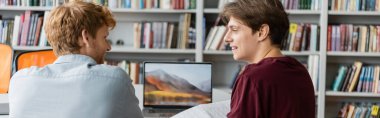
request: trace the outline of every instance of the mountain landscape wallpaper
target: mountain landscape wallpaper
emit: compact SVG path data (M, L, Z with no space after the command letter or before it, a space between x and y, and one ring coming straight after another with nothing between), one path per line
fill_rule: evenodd
M199 80L201 78L197 78L197 76L189 76L192 78L183 78L178 75L180 73L169 73L161 69L156 69L145 73L145 80L144 97L145 99L144 104L151 105L171 105L188 106L192 106L200 104L209 103L211 102L211 79L204 79L204 81L200 81L196 83L193 82L193 84L187 80L195 79ZM193 74L196 75L196 73Z

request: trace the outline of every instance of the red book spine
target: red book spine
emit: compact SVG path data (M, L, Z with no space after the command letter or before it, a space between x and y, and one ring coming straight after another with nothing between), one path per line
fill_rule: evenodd
M332 49L331 44L331 40L332 36L331 38L332 32L332 26L330 25L328 26L327 39L327 51L331 51L331 47Z

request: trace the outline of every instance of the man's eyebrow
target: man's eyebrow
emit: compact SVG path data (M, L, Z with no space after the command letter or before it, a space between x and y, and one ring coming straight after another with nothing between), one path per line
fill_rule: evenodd
M228 25L228 28L238 28L238 26L236 25Z

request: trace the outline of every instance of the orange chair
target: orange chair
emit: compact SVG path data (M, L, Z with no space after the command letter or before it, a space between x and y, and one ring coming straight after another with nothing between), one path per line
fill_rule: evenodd
M16 71L21 69L30 67L31 66L35 66L42 67L48 64L50 64L54 62L57 58L52 50L42 50L40 51L33 51L20 53L16 58Z
M12 69L12 65L13 51L11 47L7 45L3 44L0 44L0 60L1 64L0 65L0 94L3 94L8 92L9 84L11 76Z

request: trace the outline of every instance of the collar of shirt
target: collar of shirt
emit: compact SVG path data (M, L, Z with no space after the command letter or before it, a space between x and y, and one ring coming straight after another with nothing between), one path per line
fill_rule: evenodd
M55 60L54 64L67 63L74 63L72 62L79 63L83 63L96 64L96 61L90 57L85 55L77 54L66 54L68 55L64 55L57 57L59 58Z

